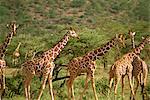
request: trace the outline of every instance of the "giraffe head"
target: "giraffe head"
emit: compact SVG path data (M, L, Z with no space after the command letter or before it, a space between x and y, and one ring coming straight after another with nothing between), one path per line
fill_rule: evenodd
M123 47L125 47L125 38L124 34L116 34L116 38L118 42L122 44Z
M130 29L128 33L130 37L134 37L136 33L137 32L134 32L131 30Z
M68 31L69 35L72 37L78 38L79 40L79 36L78 35L72 27L70 27L70 29Z
M7 24L7 28L10 29L11 32L13 32L13 35L16 35L16 31L19 25L18 24L17 26L15 21L13 21L9 24Z
M142 37L143 41L147 44L150 44L150 36L148 35L144 37Z

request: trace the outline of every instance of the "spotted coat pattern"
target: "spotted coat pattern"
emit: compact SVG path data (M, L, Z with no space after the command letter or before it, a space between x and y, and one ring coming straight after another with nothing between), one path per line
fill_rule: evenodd
M87 77L85 83L85 87L80 97L81 100L84 93L87 88L89 79L92 81L92 87L94 94L95 99L98 100L96 93L95 86L94 77L94 73L96 68L95 67L95 60L100 58L100 57L106 53L113 47L117 44L121 42L121 43L125 43L123 42L124 38L122 34L119 34L118 36L114 38L102 47L95 50L91 51L84 55L85 56L75 58L70 61L67 66L70 76L71 77L67 80L68 94L69 99L73 98L74 100L73 86L73 82L77 76L78 76L82 73L86 73L87 75Z
M30 100L30 86L32 78L36 75L36 76L40 76L43 75L44 79L43 79L41 87L39 91L38 98L36 99L40 100L41 95L42 97L43 90L44 90L47 79L48 79L49 87L49 92L50 90L52 100L54 100L54 98L52 88L52 72L54 68L54 64L53 62L55 59L59 54L67 43L71 36L72 37L78 37L78 36L74 30L72 29L70 29L61 40L52 48L46 51L40 56L36 58L36 56L33 60L29 60L22 64L22 73L24 77L24 81L25 95L27 100Z
M122 97L124 94L124 90L123 92L124 84L124 79L125 75L127 75L129 80L130 88L133 96L134 98L133 84L131 83L132 77L132 73L133 69L135 71L133 68L132 63L134 60L135 59L136 59L143 49L145 45L145 44L149 44L150 42L150 37L148 36L144 39L143 39L141 43L132 51L124 55L123 56L123 57L117 60L111 67L109 73L109 86L111 90L113 79L115 79L115 83L114 90L116 96L117 92L117 88L121 78L122 78Z
M132 63L133 67L133 72L132 70L133 79L134 77L137 83L135 84L137 84L134 93L135 91L135 95L137 91L139 84L141 87L141 91L143 94L144 90L145 86L146 86L148 74L148 67L145 61L144 61L139 57L137 57L137 59L136 57Z
M4 59L5 54L6 50L6 49L10 43L13 36L14 34L15 36L17 27L16 22L11 22L8 26L10 27L7 27L11 30L10 31L7 36L3 44L1 45L0 46L0 100L2 97L2 95L5 88L5 77L4 72L6 65L6 63Z

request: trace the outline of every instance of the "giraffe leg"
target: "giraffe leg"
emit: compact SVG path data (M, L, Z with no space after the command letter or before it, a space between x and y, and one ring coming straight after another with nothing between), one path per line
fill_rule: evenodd
M137 77L134 77L136 81L136 86L134 90L134 94L136 97L136 94L139 84L140 81L139 76L135 76ZM130 94L130 99L134 98L132 96L132 90Z
M75 77L71 76L70 77L67 81L68 94L68 100L71 100L71 98L74 100L74 93L73 84L74 78Z
M28 100L28 97L27 86L26 82L24 82L24 86L25 96L26 100Z
M40 100L41 97L44 89L45 89L46 82L48 77L48 75L47 73L44 77L40 90L38 95L38 99L36 100Z
M28 88L28 94L29 100L31 99L30 90L30 83L27 88Z
M5 81L5 72L4 74L5 69L4 67L2 77L3 84L2 93L2 97L4 95L5 91L5 84L6 86Z
M90 84L92 84L92 88L94 93L95 100L99 100L98 99L96 92L95 85L94 77L94 73L91 74L91 79L92 83Z
M117 95L117 90L119 82L120 82L121 76L119 76L115 78L114 91L115 97L114 95L115 99L114 97L115 100Z
M133 87L132 80L132 74L130 73L129 72L128 77L129 83L131 91L133 98L133 100L135 100Z
M72 81L71 88L71 95L73 99L74 100L75 96L74 98L74 86Z
M108 97L110 97L110 93L112 88L113 79L114 78L110 76L109 81L109 88L108 93Z
M142 99L144 100L144 80L143 73L141 73L140 76L140 83L141 89Z
M145 91L146 82L147 82L148 70L147 70L147 64L145 70L143 69L143 87L140 88L144 88L142 89L144 93L143 93L143 99L145 99L146 97L145 96L147 96L147 92ZM145 93L145 96L144 96ZM148 97L147 98L148 98Z
M143 69L141 75L140 73L141 77L141 84L142 82L141 87L142 91L140 92L144 92L145 91L144 88L146 85L148 72L147 69L147 65L145 65L145 67Z
M137 76L136 78L135 76L136 82L136 87L134 92L135 96L140 82L139 76Z
M110 91L111 91L113 80L113 79L112 77L109 81L109 85Z
M24 80L24 87L26 100L29 100L28 89L28 81L26 77Z
M31 81L33 77L33 75L29 75L31 76L27 78L27 76L24 80L24 86L25 92L26 100L30 100L30 87Z
M90 77L89 74L87 74L85 82L85 86L83 91L80 96L80 100L82 100L83 95L85 92L88 86L89 78Z
M2 100L2 94L3 90L1 86L0 93L0 100Z
M124 98L124 82L125 84L124 78L125 76L123 74L122 79L122 98Z
M1 73L0 78L0 100L2 99L3 89L3 76L1 72L0 75Z
M50 94L51 96L51 100L54 100L53 90L52 83L52 74L51 73L53 72L50 72L49 76L48 77L49 89Z
M29 76L31 77L29 81L28 80L28 84L27 88L29 100L31 99L30 90L30 86L33 76Z
M5 84L6 86L5 81L5 73L3 71L3 86L5 91ZM5 72L5 69L4 70Z
M69 85L70 81L70 78L66 81L67 85L68 96L68 100L71 100L70 89L70 83Z

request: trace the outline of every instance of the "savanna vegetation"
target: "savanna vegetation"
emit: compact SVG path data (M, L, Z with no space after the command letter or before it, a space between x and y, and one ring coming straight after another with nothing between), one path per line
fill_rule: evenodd
M123 33L127 36L128 30L131 29L136 32L135 40L136 46L141 40L142 36L150 34L149 22L150 18L149 14L150 0L121 0L117 1L113 0L0 0L0 43L3 42L9 30L6 28L6 24L13 20L14 20L20 25L17 31L17 35L13 37L13 38L6 52L5 59L7 62L8 69L6 71L6 88L4 98L4 100L21 100L25 99L24 94L22 82L22 77L19 71L23 62L25 62L25 58L26 52L32 51L33 52L42 52L50 48L60 40L66 32L63 28L73 27L79 35L81 39L71 39L67 45L55 61L55 64L60 65L66 65L72 58L83 55L89 51L101 46L106 43L118 33ZM116 48L114 48L100 59L96 61L97 63L97 67L95 75L96 89L99 100L107 100L108 84L108 73L110 66L114 62L118 52ZM63 80L53 82L54 92L57 100L67 100L67 90L66 85L61 86L64 80ZM80 94L83 90L85 78L85 76L81 76L77 78L74 84L75 95L78 100ZM17 65L12 64L12 54L20 41L22 43L20 49L21 56ZM36 97L41 84L40 79L35 77L32 83L31 88L32 98ZM94 100L92 89L89 82L89 86L87 91L82 100ZM148 65L150 65L150 52L144 49L140 56L145 60ZM132 48L131 44L130 39L126 39L126 48L121 48L121 54L128 52ZM46 87L42 96L42 100L49 100L50 96L49 97L48 87ZM125 98L128 100L130 93L128 82L126 82L125 89ZM66 68L62 68L58 76L65 76L67 72ZM119 86L117 99L121 99L121 86ZM149 96L150 96L150 82L148 82L146 89ZM137 95L137 100L141 100L140 88ZM104 70L103 64L104 60L107 60L107 65ZM150 46L146 46L145 48L150 48ZM150 73L148 79L150 79ZM111 96L113 98L113 92Z

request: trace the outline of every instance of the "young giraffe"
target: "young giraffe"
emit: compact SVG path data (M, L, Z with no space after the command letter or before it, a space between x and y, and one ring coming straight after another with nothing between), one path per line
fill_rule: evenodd
M53 63L55 59L60 53L67 43L68 41L71 37L75 37L77 38L78 36L75 31L71 28L70 29L67 33L67 34L64 35L63 39L62 39L52 48L48 50L43 53L42 54L41 56L33 58L33 60L26 61L22 66L22 70L24 78L24 82L25 94L27 100L31 99L30 98L30 84L32 79L35 75L37 76L41 76L42 74L44 78L39 92L38 97L37 99L40 100L41 95L42 97L43 90L44 90L47 79L48 79L49 86L49 90L51 93L51 99L54 100L54 98L52 88L52 72L54 68L54 63Z
M102 47L97 49L93 51L91 51L82 57L78 57L73 59L74 60L71 60L67 66L68 70L70 74L70 78L67 81L68 95L68 99L70 100L72 96L73 100L74 99L73 84L74 81L76 77L80 75L81 73L85 73L87 74L86 77L85 86L83 91L80 97L81 100L84 93L88 86L88 82L90 78L92 82L92 87L94 94L95 100L98 100L98 98L96 94L95 86L94 77L94 73L96 68L95 67L95 60L98 59L111 49L113 47L119 43L124 43L124 36L121 34L118 35L117 34L115 38L114 38Z
M4 72L6 65L6 63L4 59L5 54L6 50L6 49L10 43L12 38L16 33L16 32L18 25L17 27L16 22L12 22L8 25L7 26L10 30L10 31L7 36L3 44L1 45L0 46L0 100L2 97L2 95L5 89L5 76Z
M146 83L148 72L148 70L146 62L143 60L138 56L138 57L134 59L132 63L133 69L132 73L133 79L133 86L134 84L134 77L137 83L137 85L134 91L135 95L136 95L137 90L140 83L142 91L141 92L143 96L143 100L144 99L144 95L143 92L145 85L146 87ZM131 31L128 32L130 33L128 33L131 39L132 47L134 50L135 46L134 37L136 33Z
M124 94L124 90L123 92L124 84L124 78L126 74L128 77L130 87L133 97L134 100L134 94L132 82L131 83L132 78L132 74L133 68L132 63L135 58L137 58L143 48L144 48L145 44L149 44L150 42L150 37L147 36L133 51L128 53L124 55L123 56L123 57L117 60L111 67L109 73L109 84L110 82L109 86L111 90L113 80L115 77L115 81L114 92L116 97L117 93L117 90L118 84L121 78L122 78L122 97Z
M132 46L132 48L135 48L135 40L134 42L135 39L134 38L136 34L136 32L131 32L133 31L129 30L128 34L131 40Z
M18 62L18 60L20 56L20 54L19 50L21 45L21 43L20 41L17 47L13 53L13 63L15 66Z

